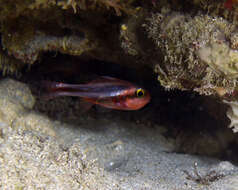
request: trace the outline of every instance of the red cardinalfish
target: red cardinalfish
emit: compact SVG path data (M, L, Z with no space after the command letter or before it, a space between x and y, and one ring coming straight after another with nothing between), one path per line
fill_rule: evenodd
M48 90L49 94L47 96L48 98L52 98L60 96L73 96L80 97L84 100L93 104L97 104L104 107L113 109L122 110L137 110L145 106L150 100L150 96L149 92L142 88L138 86L127 81L122 80L110 77L101 77L98 79L94 80L89 83L85 84L68 84L59 82L55 82L45 81L44 85Z

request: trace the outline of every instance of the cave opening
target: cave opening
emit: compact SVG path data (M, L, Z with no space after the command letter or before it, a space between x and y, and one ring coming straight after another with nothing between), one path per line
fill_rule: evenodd
M35 110L47 115L51 118L71 124L76 124L80 125L81 120L79 118L90 116L96 120L101 117L111 119L118 119L139 124L142 123L148 126L147 130L153 129L159 126L165 126L166 130L163 132L163 136L168 139L172 139L175 148L173 152L209 156L224 160L228 160L237 163L238 159L236 154L238 147L237 134L235 134L227 127L230 121L226 116L227 107L214 97L202 96L194 92L174 90L166 91L158 82L151 68L146 65L135 69L124 64L117 64L93 59L86 57L77 57L60 54L61 53L50 52L43 55L41 60L29 69L25 68L21 80L29 84L33 93L36 97L36 101ZM83 106L82 102L80 98L72 97L61 97L50 100L45 100L40 97L39 86L41 80L47 80L71 83L76 84L86 83L100 76L109 76L129 81L143 86L151 93L151 102L142 109L137 111L121 111L103 108L99 106L94 106L90 109L82 112Z

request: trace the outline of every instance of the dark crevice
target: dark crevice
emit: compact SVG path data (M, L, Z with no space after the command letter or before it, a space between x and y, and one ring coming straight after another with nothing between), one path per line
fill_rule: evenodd
M150 93L152 97L151 101L147 106L140 110L127 112L123 111L111 110L106 109L95 106L90 110L83 114L88 114L92 116L96 119L102 117L115 118L119 118L123 120L142 123L148 125L148 131L160 125L166 126L167 131L163 134L167 138L173 138L176 144L176 148L175 152L204 155L212 156L216 158L238 162L237 154L238 146L237 135L233 134L232 130L227 128L229 124L229 120L226 116L226 107L217 99L213 97L209 97L201 96L194 92L174 90L167 91L160 86L152 70L147 66L143 66L138 69L131 68L126 66L97 60L82 59L75 57L60 54L48 53L42 57L40 63L33 65L30 71L26 70L21 80L30 84L33 93L37 96L40 94L39 89L40 80L50 80L71 83L85 83L99 76L110 76L133 82L146 88ZM38 97L36 104L35 109L46 114L53 119L59 119L67 123L73 123L77 122L69 117L67 114L74 112L79 119L82 115L77 113L80 109L80 99L68 97L64 98L56 98L47 102Z

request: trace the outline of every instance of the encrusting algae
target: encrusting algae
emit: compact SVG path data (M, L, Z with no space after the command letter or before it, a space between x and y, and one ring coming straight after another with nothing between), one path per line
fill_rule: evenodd
M164 13L160 13L152 14L152 18L147 18L148 22L145 26L149 36L158 47L164 57L162 63L157 63L155 66L155 72L158 73L158 79L165 88L170 89L193 90L206 95L216 94L216 88L225 88L228 93L232 93L237 86L238 68L238 53L236 45L237 45L237 26L220 17L215 18L207 15L198 15L194 17L175 12L166 12Z
M1 10L0 15L0 21L8 19L16 18L23 15L28 15L33 12L32 11L48 9L57 8L64 10L72 10L74 14L80 11L91 10L95 10L106 11L110 9L114 10L116 14L116 15L120 16L122 12L131 13L135 12L131 5L134 1L134 0L121 1L119 0L89 0L85 1L69 0L38 0L28 1L16 0L12 1L4 0L0 0L1 4L0 6Z
M13 57L7 56L4 51L0 50L0 70L2 71L2 75L4 76L7 75L11 75L20 76L20 71L19 73L20 69L25 65L22 63L18 60Z
M14 57L23 63L32 64L39 60L41 54L48 51L53 51L71 55L78 56L83 53L87 53L97 48L102 48L98 45L97 28L96 30L97 25L103 25L107 19L107 15L121 16L124 14L135 14L136 10L131 4L135 1L133 0L124 1L116 0L99 0L95 1L91 0L87 1L65 0L38 0L28 1L16 0L12 1L0 0L0 18L1 46L7 54ZM15 66L15 73L20 66Z

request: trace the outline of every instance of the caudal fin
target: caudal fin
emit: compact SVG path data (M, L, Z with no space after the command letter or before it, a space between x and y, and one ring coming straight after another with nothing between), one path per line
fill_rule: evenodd
M55 91L61 88L61 84L63 83L50 81L44 80L42 82L41 80L41 85L40 85L42 89L44 89L50 91Z
M59 88L60 90L60 84L62 83L58 82L56 82L44 80L40 82L40 98L47 100L52 99L58 96Z

